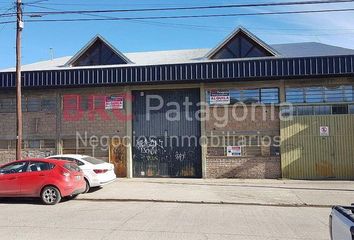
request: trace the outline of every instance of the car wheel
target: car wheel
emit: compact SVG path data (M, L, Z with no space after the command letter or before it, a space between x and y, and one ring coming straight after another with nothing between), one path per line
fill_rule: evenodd
M56 187L50 186L44 188L41 194L41 198L44 204L49 205L54 205L60 202L61 198L61 195L59 191Z
M90 185L88 181L88 180L85 179L86 184L85 191L82 193L88 193L90 189Z

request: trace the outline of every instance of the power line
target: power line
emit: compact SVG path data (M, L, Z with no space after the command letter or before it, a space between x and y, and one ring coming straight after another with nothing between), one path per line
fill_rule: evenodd
M49 11L29 12L23 13L28 16L31 15L54 15L71 14L94 13L104 13L127 12L140 12L163 11L167 11L190 10L195 10L216 9L235 8L258 7L283 6L305 5L324 4L341 3L345 3L354 2L354 0L312 0L310 1L302 1L282 2L260 3L243 4L221 5L203 6L181 7L154 8L127 9L119 9L97 10L80 10L58 11ZM1 16L11 16L16 13L10 13L6 15L0 15Z
M354 11L354 8L348 8L346 9L333 9L311 10L288 11L274 12L267 12L247 13L225 14L216 14L194 15L190 15L168 16L157 16L135 17L114 17L106 18L108 17L100 18L84 18L62 19L40 19L36 20L32 19L28 19L27 22L73 22L82 21L80 22L87 21L115 21L138 20L144 20L167 19L175 19L198 18L224 17L247 16L273 15L301 14L320 13L345 12ZM7 24L17 22L15 21L4 21L0 23L1 24Z
M134 23L158 26L169 28L195 29L205 30L210 31L216 31L218 30L223 31L231 28L235 26L226 27L225 25L221 26L199 25L193 24L164 22L153 21L147 20L148 21L140 20L130 20L130 22ZM336 33L326 34L320 33L320 35L353 34L354 28L340 29L342 31L346 31L348 32L338 33L338 29L324 28L313 30L314 29L295 28L297 29L291 28L282 29L276 28L277 29L271 28L272 29L266 28L251 28L249 29L262 30L267 30L267 34L271 31L276 32L283 31L309 31L313 32L324 31L336 31ZM60 11L60 9L36 5L38 3L28 3L25 5L32 7L45 9L50 10ZM81 15L98 17L113 18L108 16L91 14L83 14ZM298 35L298 33L289 33L281 33L281 35ZM306 36L317 36L318 34L300 34Z
M0 22L1 25L5 24L16 23L16 21L12 20L14 21L6 21Z
M11 10L15 8L15 5L12 6L6 9L3 13L3 14L7 13ZM0 28L0 32L2 32L6 26L5 24Z
M132 23L139 24L161 27L166 28L189 29L195 30L212 31L214 32L217 31L223 32L224 30L232 28L232 27L219 26L201 25L190 24L176 23L169 23L157 21L145 20L126 20ZM283 35L290 36L294 35L299 36L297 35L306 36L330 35L347 34L354 34L354 32L347 32L339 33L338 31L334 34L323 34L319 33L315 34L293 33L278 33L279 28L278 30L277 28L277 34L279 35ZM27 4L27 6L44 9L51 10L59 11L59 9L50 7L40 6L39 5L30 3L32 4ZM87 14L83 13L82 15L94 17L99 17L112 18L112 17L101 15L91 14ZM352 29L342 29L340 30L354 31L353 27ZM286 30L299 30L303 31L304 30L298 29L285 29ZM268 31L264 34L275 34L273 33L269 33L269 31ZM327 31L330 30L339 30L337 29L326 29ZM267 30L263 28L262 28L261 30ZM284 29L280 29L280 30L284 30Z
M167 28L193 29L196 29L210 31L218 31L216 30L224 31L224 30L232 28L232 27L219 26L201 25L177 23L173 23L169 22L169 23L157 21L145 20L126 20L133 23L150 25L155 26ZM36 5L39 3L27 3L26 5L30 7L46 9L49 10L60 11L60 9L49 7ZM102 15L90 14L82 13L81 15L104 18L112 19L113 17ZM277 27L276 31L283 30L289 31L290 30L294 30L298 31L309 30L307 29L278 29ZM298 33L290 33L292 34L280 33L283 35L298 35ZM330 30L333 31L339 29L321 29L326 31ZM354 29L352 28L350 29L340 29L342 30L353 31ZM354 34L353 32L345 32L342 34ZM319 34L306 34L307 37L308 36L317 35ZM259 30L268 30L263 28L262 28ZM273 29L267 29L270 30L275 30ZM326 34L324 35L328 35L330 34Z
M289 11L273 12L269 12L247 13L225 14L217 14L195 15L190 15L168 16L157 16L135 17L123 17L101 18L83 18L61 19L40 19L36 20L32 19L27 20L27 22L61 22L94 21L113 21L136 20L144 20L167 19L177 19L200 18L224 17L248 16L274 15L302 14L319 13L345 12L354 11L354 8L349 8L347 9L334 9L312 10Z

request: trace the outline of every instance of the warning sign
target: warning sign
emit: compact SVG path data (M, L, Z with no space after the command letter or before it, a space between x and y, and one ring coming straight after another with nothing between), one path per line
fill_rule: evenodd
M225 105L230 104L230 92L227 90L212 90L210 93L210 105Z
M242 154L242 147L240 146L227 146L227 156L241 156Z
M329 127L327 126L320 126L320 136L329 136Z

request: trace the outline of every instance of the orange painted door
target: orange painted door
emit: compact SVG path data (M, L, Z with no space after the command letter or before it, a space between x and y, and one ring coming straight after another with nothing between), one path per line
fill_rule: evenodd
M115 173L117 176L118 177L127 177L127 165L126 148L119 139L113 139L111 140L110 149L110 163L114 164L115 168Z

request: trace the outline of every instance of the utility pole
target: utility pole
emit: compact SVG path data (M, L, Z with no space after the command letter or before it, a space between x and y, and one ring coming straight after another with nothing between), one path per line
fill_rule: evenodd
M22 17L22 0L17 0L16 4L17 12L17 17L16 40L16 94L17 116L17 127L16 150L16 159L21 161L22 157L22 103L22 96L21 89L22 85L21 72L21 35L24 25Z

